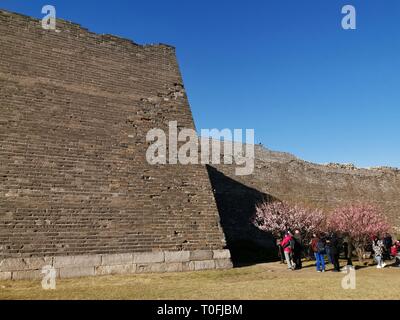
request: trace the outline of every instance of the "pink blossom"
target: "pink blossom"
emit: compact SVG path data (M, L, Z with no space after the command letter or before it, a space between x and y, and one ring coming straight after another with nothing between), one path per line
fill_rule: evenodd
M253 224L261 230L272 233L277 236L284 231L289 230L294 230L299 229L306 238L310 237L313 232L318 232L324 229L325 216L321 210L315 209L310 209L297 205L293 205L287 202L273 201L275 202L262 203L256 207L256 212L252 219Z
M329 229L349 235L354 242L358 246L364 245L370 241L372 236L379 236L390 231L390 225L380 209L376 206L370 204L360 203L352 204L336 209L329 215L327 223Z

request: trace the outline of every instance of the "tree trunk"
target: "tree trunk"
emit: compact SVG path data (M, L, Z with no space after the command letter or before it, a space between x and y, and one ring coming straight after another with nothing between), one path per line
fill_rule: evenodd
M362 262L363 264L364 259L363 261L363 249L359 247L357 247L356 250L358 258L361 264Z

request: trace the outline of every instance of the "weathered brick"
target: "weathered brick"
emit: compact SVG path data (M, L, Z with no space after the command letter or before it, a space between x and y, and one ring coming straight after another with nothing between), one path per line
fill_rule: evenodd
M151 263L155 263L164 262L164 252L159 251L157 252L152 252L134 253L133 256L133 263L142 264Z
M103 275L122 274L128 274L135 273L136 271L136 264L126 264L124 265L112 265L104 266L104 265L96 267L95 272L96 275Z
M227 250L214 250L213 253L213 258L216 259L229 259L231 257L230 252L230 251L226 249Z
M44 275L41 270L26 270L24 271L16 271L12 272L12 279L15 280L34 280L43 279Z
M95 274L95 267L61 267L59 270L59 277L62 278L72 278L79 277L94 276Z
M194 261L190 261L188 262L183 262L182 265L182 271L195 271L195 263Z
M179 262L175 263L160 263L142 264L138 264L137 267L136 272L139 273L152 273L173 272L179 272L183 271L183 264Z
M190 260L209 260L213 259L213 251L211 250L196 250L190 252Z
M203 261L194 261L194 270L202 270L215 269L215 261L213 260L205 260Z
M165 270L165 268L164 263L155 263L145 264L141 263L136 265L136 272L139 273L143 273L160 272L164 272Z
M179 262L175 263L166 263L166 272L182 272L183 270L183 263Z
M46 257L42 258L14 258L4 259L0 261L0 272L9 271L31 270L40 269L44 266L48 265L52 265L52 261L53 261L51 257Z
M101 261L101 265L109 266L114 265L121 265L126 264L133 263L133 257L132 253L125 253L121 254L108 254L102 255Z
M190 260L190 252L188 251L165 251L165 262L186 262Z
M12 273L10 272L0 272L0 280L10 280L11 278Z
M54 259L53 264L55 268L66 267L75 267L73 266L80 267L86 267L97 266L101 265L101 255L81 255L77 256L60 256L54 257Z

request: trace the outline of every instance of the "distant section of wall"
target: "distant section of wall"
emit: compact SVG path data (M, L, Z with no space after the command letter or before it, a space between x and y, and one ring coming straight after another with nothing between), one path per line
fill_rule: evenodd
M236 176L232 165L214 165L208 169L221 217L221 222L234 260L240 260L247 257L252 259L262 256L263 248L274 246L274 240L267 234L260 231L249 222L255 211L255 205L264 199L270 200L274 199L285 200L290 202L301 203L326 210L348 203L358 201L369 202L380 206L393 224L400 230L400 170L393 168L358 169L350 165L320 165L303 161L287 153L276 152L268 150L260 146L255 146L255 169L253 175L243 176Z
M206 168L202 165L179 165L151 166L146 162L145 155L147 149L146 134L150 128L168 129L168 121L178 121L178 127L195 128L173 48L166 45L141 46L130 41L112 36L94 34L73 23L57 20L58 31L43 30L38 20L0 10L0 259L16 258L21 259L66 256L97 255L149 252L220 250L225 249L225 241Z

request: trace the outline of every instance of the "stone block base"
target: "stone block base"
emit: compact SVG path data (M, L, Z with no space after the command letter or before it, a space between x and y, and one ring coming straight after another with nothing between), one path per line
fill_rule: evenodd
M43 267L55 269L57 278L70 278L103 275L144 273L177 272L232 268L232 264L229 250L195 250L193 251L164 251L133 253L68 256L61 256L37 258L10 258L0 260L0 280L11 280L42 279L43 275L42 270Z

